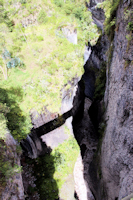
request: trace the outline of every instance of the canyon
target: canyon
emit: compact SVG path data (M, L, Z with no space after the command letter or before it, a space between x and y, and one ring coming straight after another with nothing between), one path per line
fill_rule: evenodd
M50 153L57 146L67 140L69 136L64 133L64 123L70 131L70 133L76 140L80 149L80 155L76 162L74 170L74 178L70 177L71 180L76 177L75 182L72 180L75 185L72 189L72 193L75 193L75 198L70 196L63 199L64 200L76 199L83 200L129 200L133 198L133 38L133 30L129 27L129 23L132 18L133 2L132 0L127 1L123 0L119 1L118 7L116 9L113 17L115 18L115 27L111 26L109 34L114 36L110 39L104 31L104 22L105 18L103 10L97 6L104 1L98 0L91 0L87 10L91 11L94 21L101 30L101 34L95 46L88 44L85 48L84 59L84 72L82 77L75 77L69 82L70 88L66 90L64 86L62 90L61 114L49 112L45 106L40 115L36 110L32 111L31 116L33 127L30 134L24 139L20 143L23 150L23 157L20 152L17 152L17 143L7 131L8 138L6 144L12 149L6 153L8 158L13 159L17 162L20 167L21 163L23 167L23 180L20 172L18 177L14 176L10 179L2 194L1 200L12 199L10 200L20 199L21 200L26 199L24 195L24 190L28 190L28 181L25 179L30 179L30 184L34 186L35 177L31 175L29 171L33 169L32 165L26 165L25 157L30 157L32 160ZM28 197L30 199L40 199L37 193ZM128 17L123 13L128 10ZM131 36L130 40L127 39L127 35ZM10 151L15 152L14 157ZM63 198L57 197L61 200ZM26 171L28 175L26 177Z

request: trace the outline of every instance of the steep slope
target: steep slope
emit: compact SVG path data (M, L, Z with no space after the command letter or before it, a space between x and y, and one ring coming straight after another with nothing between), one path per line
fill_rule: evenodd
M96 25L92 21L91 16L83 3L85 1L56 1L38 0L40 1L22 0L18 1L14 0L8 1L0 0L0 74L0 138L5 136L7 126L15 139L19 141L27 136L30 132L33 126L37 127L57 117L58 113L64 114L65 110L61 104L65 106L65 97L70 96L66 101L70 101L68 108L72 106L73 95L70 91L74 89L82 73L83 55L85 41L90 34L90 40L94 44L98 36ZM58 171L56 166L56 179L60 189L65 179L67 173L71 173L75 161L78 148L73 151L76 146L76 142L70 138L71 139L59 147L51 157L47 156L48 163L52 162L52 173L54 170L54 165L58 165L60 161L63 164ZM11 187L15 187L6 197L6 190L8 187L8 176L3 188L0 183L0 185L2 192L2 198L6 199L13 198L17 198L18 194L16 185L11 183ZM50 177L46 184L45 179L40 172L38 180L43 181L38 183L38 189L42 183L42 197L47 192L55 197L54 192L52 195L49 186L51 182ZM38 152L34 151L34 155L42 154L42 150L46 153L45 148L43 149L42 141L34 136L36 143L32 143L35 151L35 144L38 148ZM64 134L64 128L60 128L60 134L58 134L59 128L56 135L61 144L68 136L66 133L62 141L60 136L63 131ZM38 116L41 111L43 117L38 120ZM88 29L92 29L91 33L85 28L88 24ZM72 151L71 156L68 156L67 151ZM42 166L41 160L39 157L41 165L43 173L45 170ZM0 164L3 168L3 160L0 160ZM70 168L67 167L68 159L70 163ZM57 195L59 188L55 187ZM29 152L33 153L29 145ZM53 122L58 125L58 121L56 120ZM45 159L42 159L43 164L45 165ZM11 149L14 153L16 157L16 151ZM20 154L17 158L19 163ZM8 157L9 163L12 158ZM58 117L61 123L62 118ZM28 141L32 141L28 136ZM47 109L50 114L48 116ZM61 170L60 174L57 172ZM31 118L33 119L31 124ZM2 151L2 157L4 154Z
M78 88L73 103L73 127L74 133L80 147L84 166L84 175L86 183L91 190L96 200L120 200L133 192L133 182L132 180L133 174L132 170L133 166L132 162L133 158L133 142L132 138L133 118L133 92L132 94L133 86L133 57L132 52L133 48L132 37L133 32L132 23L132 13L133 3L130 1L117 1L114 5L112 4L110 9L113 14L108 17L105 22L106 25L105 30L110 40L104 35L100 38L97 44L92 48L92 52L89 59L84 66L85 72L78 84ZM102 67L106 66L106 88L104 98L104 106L102 101L105 77L101 77L97 79L98 75L98 71L102 71ZM95 94L94 89L95 78L96 80ZM93 196L88 193L88 199ZM91 102L95 96L95 101ZM95 6L97 2L93 2ZM105 111L103 115L103 110Z
M10 199L11 200L19 199L20 200L24 200L24 191L22 178L21 173L21 168L20 157L22 152L20 147L17 143L12 136L9 131L6 131L6 137L5 141L2 139L0 139L0 196L1 200L6 200Z
M102 179L104 191L105 195L103 199L119 199L119 200L133 192L133 149L133 86L133 42L132 38L133 34L133 28L128 27L131 22L132 18L131 18L133 6L133 2L131 0L130 2L124 1L125 2L120 2L116 17L116 28L112 45L114 46L112 54L112 58L111 63L109 67L107 75L108 77L108 81L106 85L105 99L106 111L106 115L105 119L107 124L104 138L102 143L101 154L101 159ZM131 37L130 41L126 39L129 33ZM128 11L128 16L126 19L126 14Z
M106 1L102 4L104 8L106 17L105 22L105 32L108 36L108 40L104 33L96 45L92 48L92 52L89 60L84 67L86 72L88 71L90 77L85 84L85 91L89 91L90 83L88 87L87 83L92 78L91 71L95 71L96 80L95 85L96 86L95 91L94 100L92 104L90 101L90 108L86 106L86 99L83 103L83 107L75 117L74 115L73 126L75 136L80 146L82 156L84 165L84 177L96 200L120 200L129 195L131 195L125 199L129 199L132 197L133 187L133 156L132 149L133 139L132 135L133 127L133 53L133 28L132 24L133 8L133 1L120 1L112 2ZM102 72L102 68L103 63L106 67L106 83L105 94L103 92L104 86L104 77L102 73L98 79L96 67ZM93 9L92 14L95 6L95 10L97 2L91 0L89 9ZM103 103L103 94L104 94L104 106ZM87 93L84 93L87 97ZM93 98L92 94L91 98Z
M133 53L133 34L132 17L133 1L120 1L112 4L110 9L111 11L110 17L106 18L105 25L106 23L105 29L108 36L110 40L108 42L109 46L108 51L106 51L107 58L106 59L106 88L104 98L105 108L105 112L103 117L102 123L99 124L98 133L100 133L98 141L97 152L93 154L93 158L90 163L89 155L88 153L89 164L87 165L87 161L84 160L84 166L88 166L88 176L86 172L85 177L89 186L93 193L96 199L103 200L112 200L121 199L129 195L133 192L133 155L132 153L133 137L132 133L133 129ZM96 124L97 117L93 116L99 113L96 112L96 105L94 102L95 106L91 107L89 113L95 127L97 128ZM104 42L106 41L105 36L103 39ZM93 57L92 62L96 61ZM87 149L84 154L87 155ZM119 5L117 10L116 4ZM101 45L105 43L101 42ZM107 9L106 12L107 15Z

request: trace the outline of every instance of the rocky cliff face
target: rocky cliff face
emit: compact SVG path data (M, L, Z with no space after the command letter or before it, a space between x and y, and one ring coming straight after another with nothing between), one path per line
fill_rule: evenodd
M7 199L14 200L24 200L24 191L21 173L21 171L20 156L21 152L16 142L9 132L6 133L6 139L4 143L4 140L0 140L0 152L1 152L0 156L0 160L2 163L1 162L0 165L0 196L1 200L9 200ZM2 164L2 171L1 169L1 165Z
M116 13L116 28L114 31L114 38L112 42L107 41L107 40L103 35L100 42L101 49L99 53L97 46L93 48L93 51L88 66L89 69L93 62L93 65L98 67L101 62L98 61L99 55L101 51L102 52L103 61L105 59L107 64L106 79L106 88L104 97L105 109L103 124L105 126L102 131L102 139L98 132L97 139L95 138L92 139L88 138L86 147L84 146L83 156L85 178L91 190L94 195L95 199L101 200L120 200L125 197L129 195L133 192L133 137L132 133L133 127L133 53L133 40L126 39L128 34L132 37L132 30L129 30L129 23L128 17L131 21L131 16L125 17L124 13L127 8L129 13L131 13L133 8L133 1L120 1L120 3ZM96 103L94 107L94 104L89 111L90 116L94 126L97 130L97 125L99 124L99 129L102 124L98 118L98 122L99 123L94 123L97 119L94 115L98 115L99 111L96 112ZM88 133L91 137L96 135L94 131L88 127ZM92 140L93 149L97 149L95 153L93 152L89 152L90 147L89 144ZM108 57L104 57L107 53L107 47L110 54ZM102 102L97 104L99 108ZM110 58L112 54L112 58L110 61ZM101 110L100 113L101 116Z
M125 10L128 9L130 14L133 8L133 2L129 0L127 1L121 1L116 14L116 27L113 41L109 42L105 33L101 36L97 44L93 47L91 47L91 52L89 60L85 62L84 69L85 71L80 81L76 77L70 85L73 86L67 91L62 91L62 114L61 118L56 113L52 114L45 110L45 112L40 115L35 110L31 114L33 125L37 131L34 135L34 129L31 137L27 137L26 141L23 146L31 157L35 158L42 153L45 153L45 146L39 138L42 134L41 131L46 133L52 131L51 127L56 124L55 129L63 124L68 117L67 124L70 129L71 127L71 120L75 137L80 147L84 168L84 173L85 183L88 187L87 194L87 199L106 200L120 200L133 192L133 136L132 132L133 128L133 51L133 40L126 40L126 35L132 36L132 31L128 29L131 27L124 15ZM23 188L21 175L16 174L13 179L13 185L9 180L9 184L3 193L2 199L9 199L10 196L13 199L24 199L23 194ZM93 101L95 86L95 81L97 77L97 72L101 70L103 63L106 64L106 86L104 100ZM97 8L97 3L101 3L102 0L97 1L91 1L89 9L91 10L95 23L103 30L103 24L104 18L102 10ZM16 145L14 140L11 137L9 146ZM20 165L16 152L14 148L16 163ZM32 143L31 138L33 141L33 148L27 144ZM61 135L64 132L62 128L60 129ZM54 131L51 137L56 134L56 130ZM59 128L56 135L59 136ZM43 141L46 143L47 138ZM73 121L70 117L73 116Z
M109 67L109 72L107 73L108 81L106 87L105 97L106 113L106 117L107 125L104 138L103 139L101 151L101 160L102 178L102 182L104 190L104 199L110 199L108 200L117 199L121 199L133 192L133 129L133 63L131 62L133 59L133 39L129 45L126 36L128 32L126 28L127 24L126 20L124 20L124 11L128 7L129 11L133 8L133 3L132 1L129 8L128 5L128 2L123 3L121 2L117 11L117 19L116 23L117 31L116 30L113 42L114 47L112 59L111 64ZM125 65L128 59L128 64L126 67Z

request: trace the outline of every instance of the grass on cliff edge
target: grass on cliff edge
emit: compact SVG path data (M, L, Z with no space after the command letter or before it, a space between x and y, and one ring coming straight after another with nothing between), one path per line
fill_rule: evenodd
M15 100L16 97L16 103L15 103L6 107L12 107L8 114L8 117L5 112L4 116L7 122L7 126L11 131L14 137L19 140L25 137L30 130L31 126L30 117L30 112L33 108L39 111L45 106L52 112L60 112L61 102L61 89L70 81L75 77L80 76L83 72L83 55L85 42L89 39L93 43L97 40L98 36L96 27L92 22L90 14L86 9L84 5L84 1L76 2L66 1L61 8L55 1L49 1L35 0L31 2L30 0L24 1L19 1L16 5L16 1L14 0L8 2L4 0L3 3L4 6L2 8L2 1L0 1L0 8L2 9L2 13L0 16L2 20L0 24L0 64L1 68L0 75L0 87L2 90L1 97L4 91ZM64 36L62 32L62 27L66 27L72 30L77 29L78 35L78 44L76 45L70 43ZM16 58L19 58L23 64L12 68L10 61ZM31 18L36 17L35 22L24 28L22 25L27 21L30 15ZM5 51L9 52L10 55L4 60L2 56ZM17 128L14 126L13 121L14 116L19 119L16 123ZM1 103L6 105L8 101L0 99ZM15 90L21 90L21 98L17 98L20 94ZM7 71L7 80L4 80L4 74L6 75ZM5 64L8 64L11 68L7 69ZM70 9L76 6L77 10ZM18 108L20 112L16 112ZM17 104L17 109L14 108Z
M116 25L116 14L119 4L121 0L105 0L102 4L103 8L105 12L105 23L104 21L105 29L105 33L109 36L107 37L111 40L109 41L112 41L114 37L115 27L116 29L115 23Z

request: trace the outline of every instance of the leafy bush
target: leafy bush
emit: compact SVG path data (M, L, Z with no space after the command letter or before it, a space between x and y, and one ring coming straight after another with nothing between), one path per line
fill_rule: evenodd
M132 33L126 35L126 39L130 42L132 39Z
M4 140L5 137L7 125L7 120L4 113L0 113L0 138L3 138ZM0 104L0 108L2 105L3 104Z
M18 58L14 57L16 58L12 58L7 64L7 68L13 68L17 67L24 68L25 66L23 62Z
M105 14L106 18L104 23L105 25L105 32L108 36L111 41L113 40L115 27L115 22L116 12L118 7L121 0L113 0L111 1L107 0L103 2L104 6Z
M11 54L10 53L6 48L2 55L3 60L7 61L6 62L6 67L9 68L13 68L17 67L24 68L25 66L25 64L20 60L21 59L16 57L12 58L11 59Z
M77 19L82 20L83 19L83 15L84 7L82 6L78 7L75 7L75 10L74 8L73 13Z
M13 30L14 22L11 20L10 19L8 15L9 14L7 10L3 7L3 4L1 0L1 2L0 5L1 3L0 8L0 23L5 23L8 27L11 32Z
M74 6L75 5L71 3L70 5L70 3L66 3L65 6L65 8L64 9L66 14L69 15L73 13Z
M54 2L58 7L62 7L64 3L64 1L62 0L54 0Z
M129 31L133 31L133 22L128 22L127 29Z
M23 113L18 104L18 102L20 103L23 99L23 94L22 89L18 88L12 88L9 90L5 90L0 88L0 101L1 105L6 105L5 109L4 110L3 114L6 118L4 119L7 119L6 124L6 125L11 132L15 139L16 139L19 141L24 138L25 138L28 133L30 132L31 126L31 122L30 117L26 116L25 113ZM3 117L2 119L4 120ZM3 110L3 107L2 108Z
M45 39L41 36L37 36L37 40L39 41L43 41Z
M20 0L21 5L22 4L26 4L28 2L25 0Z
M46 23L48 19L47 20L47 15L45 11L42 9L41 10L39 13L38 18L38 22L41 24L45 24Z

